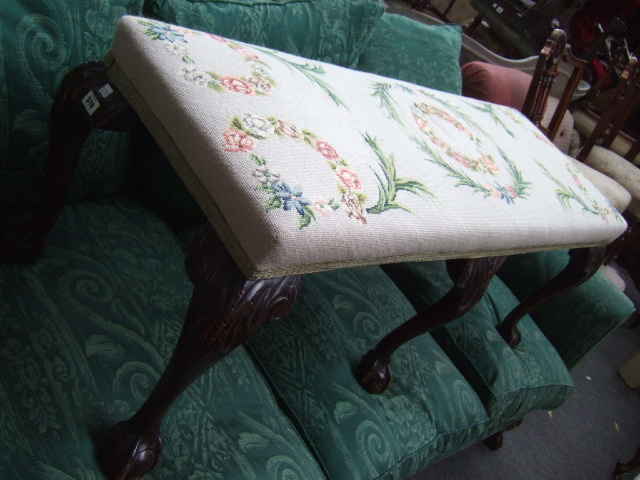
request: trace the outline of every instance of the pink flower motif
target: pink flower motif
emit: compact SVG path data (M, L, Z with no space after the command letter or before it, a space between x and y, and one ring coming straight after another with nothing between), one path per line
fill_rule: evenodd
M547 144L548 145L553 145L553 143L545 136L537 131L534 131L534 135L540 140Z
M510 185L506 187L507 192L515 199L515 198L519 198L519 196L514 186L512 185Z
M446 111L442 109L438 109L438 115L444 120L451 123L455 123L456 121L454 117L452 116Z
M426 133L430 133L430 129L427 122L421 118L417 116L414 115L414 119L419 128Z
M453 158L466 168L471 168L471 166L467 158L463 155L458 152L454 152L453 154Z
M247 58L247 59L256 61L261 59L260 58L260 57L250 50L245 48L239 48L236 50Z
M583 183L578 175L577 171L571 168L568 168L569 172L576 185L582 190L586 190L584 183Z
M252 85L242 80L235 77L225 76L220 79L220 81L224 87L233 92L245 94L251 96L255 96L255 91Z
M447 147L447 145L444 141L437 137L433 136L432 139L433 143L437 145L439 147L443 149Z
M313 207L315 211L321 214L322 216L327 217L331 216L331 215L333 211L329 204L326 200L322 199L316 199L313 203Z
M245 132L235 128L231 128L223 132L225 143L224 149L231 152L248 152L254 149L255 145L255 141Z
M211 38L225 44L229 44L229 42L228 40L224 38L214 34L208 33L207 35Z
M272 91L272 85L263 78L254 76L247 77L247 83L254 87L258 90L264 93L268 93Z
M494 174L498 172L499 170L498 166L495 163L493 159L489 156L483 155L480 160L486 169L488 171Z
M460 122L456 122L455 126L463 133L465 134L472 139L475 139L475 134Z
M347 212L348 218L353 218L362 224L367 224L366 215L366 211L358 198L355 194L351 193L344 193L340 201L345 205Z
M336 174L345 187L350 190L360 192L363 190L363 185L356 173L349 169L345 167L340 167L336 172Z
M276 128L276 133L298 140L303 140L304 136L302 132L296 125L289 121L285 120L279 120L279 124Z
M336 150L329 144L323 140L318 140L315 147L317 151L321 153L326 159L330 160L334 160L340 157Z
M491 196L495 197L496 198L501 198L501 195L499 191L490 184L486 183L485 186L490 192Z
M610 214L612 214L612 212L610 209L606 209L598 205L595 206L595 207L602 219L607 220L607 216Z
M434 107L426 103L415 103L414 105L421 111L426 114L433 114L438 112L438 110Z

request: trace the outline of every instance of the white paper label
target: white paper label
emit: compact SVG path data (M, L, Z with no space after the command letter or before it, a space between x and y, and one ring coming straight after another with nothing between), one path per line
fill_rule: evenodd
M93 90L83 97L82 102L88 114L91 115L98 109L100 105L97 98L93 92Z
M110 84L107 83L101 88L99 90L100 95L104 98L105 98L111 94L112 92L113 94L113 89Z

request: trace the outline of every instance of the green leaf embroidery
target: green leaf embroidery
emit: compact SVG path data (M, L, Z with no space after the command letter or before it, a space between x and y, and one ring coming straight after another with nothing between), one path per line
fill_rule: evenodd
M311 222L315 220L315 215L311 207L305 205L304 210L304 215L300 215L299 217L299 221L300 227L301 228L307 227Z
M378 164L381 168L383 177L374 171L375 176L378 180L378 184L379 198L377 204L367 209L367 213L381 213L388 210L395 209L400 209L411 212L409 208L396 200L397 193L403 190L430 200L434 194L421 183L415 180L401 178L397 178L393 155L385 155L379 146L376 139L365 133L364 138L366 142L373 150L378 160Z
M572 201L578 203L582 208L582 210L588 213L600 216L607 220L609 215L613 215L619 222L623 220L616 210L612 208L604 208L597 204L595 200L589 197L587 192L585 192L586 200L572 188L566 185L556 177L540 162L536 161L538 165L543 171L547 177L553 181L558 187L556 190L556 196L562 207L566 210L571 210Z
M270 210L282 208L283 203L281 199L280 198L276 196L271 196L267 201L265 205L265 211L270 211Z
M372 84L373 92L371 96L380 97L380 106L386 109L390 118L394 120L402 126L405 126L396 108L396 103L389 92L392 87L390 83L375 82Z
M250 158L256 165L260 166L264 166L266 165L266 161L264 158L252 153L251 155L250 153Z
M278 60L290 69L295 70L303 74L309 80L317 85L335 102L337 106L341 106L348 110L349 109L346 103L342 101L331 85L319 77L327 73L321 65L312 63L308 61L303 64L297 63L280 56L276 51L253 47Z
M490 135L483 129L482 125L477 122L475 118L458 108L457 108L448 101L424 90L420 90L421 93L430 98L447 107L451 111L456 113L461 118L465 120L468 124L473 126L478 131L482 132L485 136L490 137ZM490 104L483 106L474 105L471 105L476 109L489 114L496 124L502 126L509 135L513 137L514 135L496 113L496 108Z

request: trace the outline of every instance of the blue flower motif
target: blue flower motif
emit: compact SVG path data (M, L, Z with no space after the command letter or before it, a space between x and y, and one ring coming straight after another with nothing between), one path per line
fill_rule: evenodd
M147 32L147 34L151 36L156 40L167 41L172 43L177 42L188 43L186 39L184 38L184 34L178 31L173 29L170 25L163 25L157 24L155 25L149 25Z
M398 89L404 92L414 95L416 95L416 93L410 88L402 84L398 83L397 82L394 86Z
M275 195L284 201L283 209L287 211L295 208L300 215L304 216L305 214L304 207L310 205L310 201L303 196L302 189L298 186L292 188L285 182L279 181L273 184L273 187L275 191Z
M507 204L514 204L515 202L515 197L512 192L509 191L506 187L502 186L495 182L494 183L496 189L500 195L500 198L506 200Z

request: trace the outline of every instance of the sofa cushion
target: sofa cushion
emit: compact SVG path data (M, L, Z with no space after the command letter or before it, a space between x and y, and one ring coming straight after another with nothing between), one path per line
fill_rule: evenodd
M569 369L574 368L585 355L613 330L622 324L634 312L634 306L630 299L603 274L599 271L589 280L534 310L530 315L561 356ZM566 265L569 259L567 251L551 251L510 257L499 272L499 276L518 298L523 299L559 273Z
M619 155L612 150L595 145L592 149L584 162L588 166L606 175L614 180L626 189L631 194L631 200L626 210L638 218L640 215L640 166L634 164Z
M379 22L370 41L360 56L356 67L360 70L410 82L427 87L455 94L462 94L462 80L459 62L462 43L462 31L458 25L427 25L402 15L386 13Z
M404 478L441 458L478 441L486 434L483 426L489 420L480 400L451 362L428 334L416 338L396 351L391 362L395 380L387 391L378 395L369 394L356 382L353 371L362 356L392 329L415 314L410 304L379 267L350 269L305 275L300 296L289 316L280 322L263 327L249 340L247 347L261 366L275 393L314 451L329 479L353 479Z
M585 137L589 137L594 129L599 118L588 112L580 108L576 108L573 113L576 130ZM611 150L620 156L624 157L633 146L633 142L626 136L619 134L614 139L609 148ZM640 166L640 154L638 154L631 160L635 165Z
M103 478L94 459L92 438L105 428L132 415L149 394L172 353L186 313L192 288L184 270L184 254L164 224L133 202L122 198L68 205L49 236L47 246L36 264L23 267L0 264L0 477L6 479L26 478L32 480ZM166 442L163 459L150 478L298 479L313 480L325 478L300 438L279 409L264 381L245 351L240 347L188 388L169 411L160 430Z
M144 15L168 22L217 34L232 39L276 49L309 58L345 66L352 66L368 41L375 26L384 12L383 4L376 0L277 0L273 1L255 0L207 0L203 1L183 0L145 0Z
M432 335L479 395L492 419L500 419L507 423L518 419L533 409L553 409L562 405L574 391L574 384L561 358L530 317L526 316L518 324L523 339L516 348L510 347L495 328L502 320L519 302L499 278L494 278L485 295L475 307L465 315L433 331ZM417 309L422 309L440 299L454 285L450 279L444 262L410 263L386 266L385 270Z
M583 181L584 188L559 197L558 185L569 188L580 181L563 156L532 124L515 110L371 74L323 63L140 17L125 17L121 22L108 57L109 77L133 106L166 153L247 277L260 278L375 263L536 250L559 245L586 245L606 243L624 231L625 222L594 187Z
M76 0L66 3L64 8L55 3L18 0L0 1L0 106L0 208L12 208L34 204L40 196L48 155L48 119L54 94L65 73L83 62L100 60L109 46L118 19L125 14L141 14L142 0ZM120 190L124 185L128 166L127 135L119 133L100 131L91 134L81 156L69 195L69 200L94 198Z

